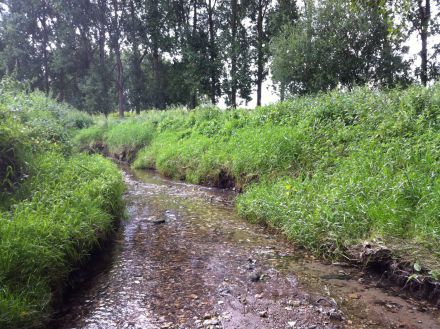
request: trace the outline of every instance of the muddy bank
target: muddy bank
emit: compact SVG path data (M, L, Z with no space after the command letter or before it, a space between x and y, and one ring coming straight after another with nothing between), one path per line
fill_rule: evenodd
M375 278L364 277L351 267L324 265L293 246L281 236L238 218L231 204L234 196L228 192L170 181L148 172L126 173L129 220L122 223L109 258L97 275L87 281L83 289L71 295L65 306L52 325L57 328L321 328L440 328L440 315L430 306L396 296L392 291L385 292L376 286Z

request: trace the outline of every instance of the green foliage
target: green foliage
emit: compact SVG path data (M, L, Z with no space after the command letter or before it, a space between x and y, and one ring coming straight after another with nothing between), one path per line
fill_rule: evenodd
M76 145L81 145L82 147L93 148L98 142L98 144L103 142L104 138L104 134L106 130L106 126L94 126L81 130L74 136L73 141Z
M113 216L121 216L121 195L124 188L120 174L115 165L99 156L92 157L84 155L74 156L67 159L57 153L45 153L33 160L31 176L22 188L32 192L29 198L15 204L11 209L0 214L0 287L0 328L27 328L41 325L50 311L52 292L63 287L71 270L87 258L90 252L99 245L99 240L105 238L112 229Z
M404 61L402 56L405 52L401 45L402 40L397 35L392 38L388 29L388 15L374 7L366 6L356 10L349 2L337 0L327 0L315 4L312 0L307 3L305 13L295 25L287 24L281 32L270 41L273 55L272 68L274 79L284 86L291 95L328 91L340 86L351 88L357 85L374 84L380 86L393 86L399 84L407 84L409 79L408 75L409 65Z
M70 152L70 138L77 129L90 126L93 122L92 118L87 114L80 112L65 104L56 102L46 97L41 92L26 93L24 88L12 80L6 79L1 82L0 91L0 205L5 202L5 198L11 193L27 172L34 154L47 150L57 150L66 154Z
M93 121L91 117L66 105L47 98L40 92L27 93L12 81L2 81L0 93L0 328L31 328L41 326L50 314L53 294L61 291L73 269L86 259L88 255L112 229L113 218L120 215L123 208L121 197L124 188L121 175L115 165L100 156L73 155L70 139L78 129L89 126Z
M148 144L152 138L154 129L152 124L147 121L141 121L136 118L110 123L107 131L104 136L105 141L109 147L110 152L115 153L120 153L125 150L131 152Z

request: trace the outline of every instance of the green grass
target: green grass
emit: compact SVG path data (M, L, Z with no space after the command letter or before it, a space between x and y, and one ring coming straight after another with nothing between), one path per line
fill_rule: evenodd
M105 144L108 148L108 152L112 155L117 155L131 160L141 148L149 144L152 140L155 128L152 122L129 117L124 120L112 116L106 119L96 118L96 125L81 130L74 136L73 141L75 145L80 146L80 149L93 151L97 151Z
M223 111L210 107L188 111L183 109L166 112L151 111L136 119L130 119L126 124L149 122L154 129L152 140L139 152L133 165L137 168L155 168L164 175L196 183L217 185L226 174L245 190L238 199L237 208L241 215L253 221L264 222L281 229L291 239L321 254L341 253L350 246L366 239L380 238L393 244L396 240L416 246L420 253L411 253L412 262L428 263L424 255L428 254L436 260L440 259L440 146L440 83L429 88L413 87L408 89L379 92L362 88L349 92L333 92L312 97L302 97L286 102L251 110L240 109Z
M35 158L33 172L22 188L32 191L30 197L15 204L11 210L0 214L0 287L0 328L27 328L41 325L50 313L52 293L63 287L67 280L70 272L85 260L90 253L112 230L114 216L120 216L122 207L121 196L124 187L119 171L113 164L100 156L78 155L66 158L56 153L47 153Z
M110 123L107 130L104 134L104 141L108 144L110 153L120 153L124 151L129 152L133 152L146 145L150 142L153 136L154 129L152 124L147 121L140 121L135 119L127 119L120 122L117 121Z
M94 121L89 115L79 112L64 104L58 103L37 92L27 94L16 82L5 80L0 83L0 269L0 328L32 328L42 326L51 315L55 295L60 293L68 281L69 273L87 260L88 256L113 230L114 219L120 216L123 209L122 198L124 187L120 171L112 162L100 156L79 155L74 153L70 140L77 130L89 126Z

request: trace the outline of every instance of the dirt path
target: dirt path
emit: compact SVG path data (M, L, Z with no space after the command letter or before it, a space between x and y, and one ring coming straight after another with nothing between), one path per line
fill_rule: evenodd
M269 233L262 228L237 218L231 205L224 201L234 196L217 190L168 181L148 171L125 174L129 219L121 225L117 240L104 269L84 284L84 288L72 294L53 326L57 328L268 328L395 328L421 329L440 328L440 315L428 306L394 296L375 287L375 282L367 284L360 274L339 266L325 265L298 251L278 235Z

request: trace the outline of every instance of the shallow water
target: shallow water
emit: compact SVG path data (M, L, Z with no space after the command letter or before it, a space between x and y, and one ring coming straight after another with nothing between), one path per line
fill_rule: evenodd
M167 180L152 172L127 170L125 177L128 191L125 196L128 208L128 219L121 224L114 245L103 260L90 266L100 270L83 284L82 288L71 294L53 323L53 328L353 328L440 328L440 314L434 308L377 288L375 281L363 278L361 273L351 268L324 264L294 247L281 236L257 225L250 224L236 216L233 206L234 193Z

